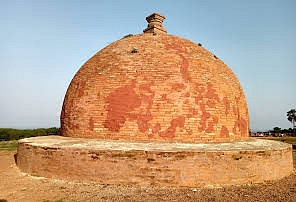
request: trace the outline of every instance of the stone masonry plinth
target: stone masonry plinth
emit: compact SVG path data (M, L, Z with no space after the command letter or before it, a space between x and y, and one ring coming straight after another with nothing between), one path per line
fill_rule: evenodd
M19 144L17 156L17 164L20 170L35 176L39 176L83 182L94 182L112 184L132 184L145 185L202 187L210 185L217 186L251 183L257 183L269 180L273 180L282 178L292 173L293 167L291 145L285 143L267 140L251 139L247 141L224 143L200 143L196 144L182 143L164 143L156 142L146 143L106 141L102 140L53 136L45 136L19 140Z

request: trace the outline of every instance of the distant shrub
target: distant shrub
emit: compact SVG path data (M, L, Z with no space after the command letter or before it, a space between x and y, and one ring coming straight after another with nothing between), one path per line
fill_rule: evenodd
M29 129L20 129L4 128L0 128L0 141L5 141L16 140L24 138L40 136L55 135L59 135L60 133L60 128L52 127L51 128L47 128Z

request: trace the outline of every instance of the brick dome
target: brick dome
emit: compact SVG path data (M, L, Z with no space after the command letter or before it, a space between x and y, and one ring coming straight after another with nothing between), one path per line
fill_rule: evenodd
M245 96L237 78L231 70L221 60L201 46L182 38L167 34L164 28L158 29L150 23L144 31L145 33L121 39L109 45L97 53L82 66L71 81L64 100L61 116L61 135L65 136L141 142L153 141L184 142L198 143L203 142L224 142L248 139L249 122L248 111Z

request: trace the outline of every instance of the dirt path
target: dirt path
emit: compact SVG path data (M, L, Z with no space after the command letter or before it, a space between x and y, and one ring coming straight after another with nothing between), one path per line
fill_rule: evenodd
M209 188L205 189L185 188L157 187L146 187L122 185L102 185L91 183L79 183L43 178L33 177L20 172L14 162L14 157L15 151L0 151L0 202L11 201L36 201L40 202L51 201L110 201L296 201L296 173L279 181L262 183L254 185L232 186L224 188ZM296 169L296 151L293 152L294 162L294 166Z

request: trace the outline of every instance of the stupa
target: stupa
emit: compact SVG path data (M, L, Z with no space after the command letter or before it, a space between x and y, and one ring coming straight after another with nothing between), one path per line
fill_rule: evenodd
M71 81L65 97L61 114L61 136L36 137L19 140L17 164L22 171L33 175L80 181L94 181L99 183L178 186L192 186L199 187L211 185L216 186L262 182L266 180L275 180L291 174L293 169L291 145L279 142L249 138L249 120L247 104L243 91L238 80L232 71L216 56L198 44L182 38L168 34L162 25L165 16L155 13L145 18L149 23L143 34L127 36L109 45L97 53L82 66Z

